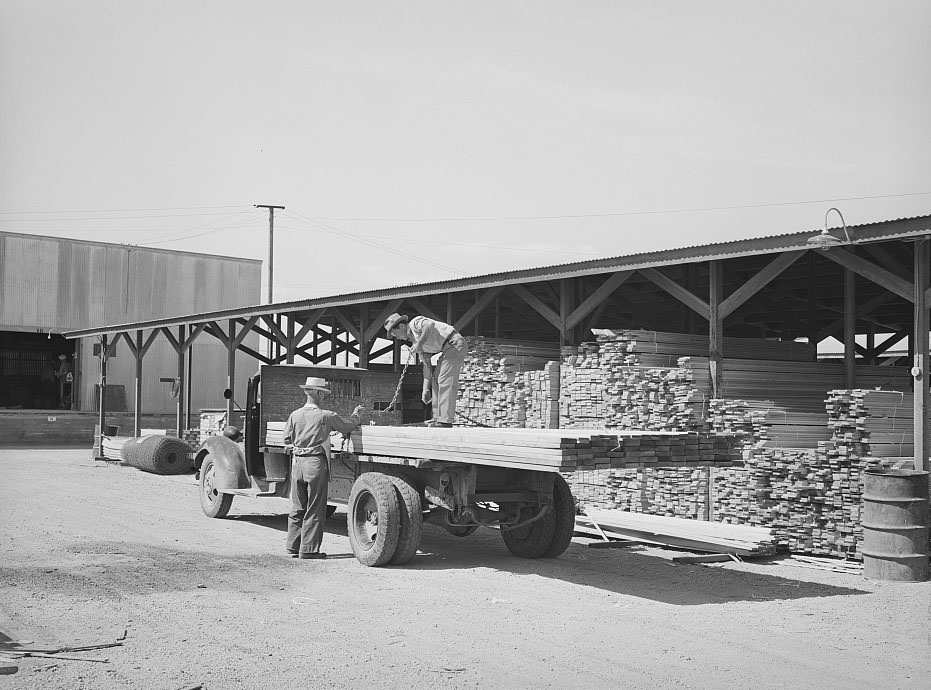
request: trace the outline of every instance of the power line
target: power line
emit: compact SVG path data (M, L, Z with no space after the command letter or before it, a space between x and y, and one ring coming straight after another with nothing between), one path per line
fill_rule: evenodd
M654 215L707 212L716 211L831 203L835 202L895 198L931 195L931 191L914 193L845 197L799 201L776 202L710 207L701 207L655 210L631 211L553 215L481 217L427 217L413 218L391 217L374 218L320 217L320 221L383 222L487 222L529 220L553 220Z
M319 221L292 211L286 211L285 213L313 226L317 227L329 233L394 254L398 256L437 268L456 273L463 276L469 275L459 269L447 266L431 260L401 251L396 249L335 228Z
M244 208L245 204L236 204L238 205L214 206L176 207L150 208L122 209L97 209L75 210L40 210L18 211L0 210L0 214L6 215L9 214L17 215L38 214L70 214L93 213L126 213L168 211L189 210L223 209Z

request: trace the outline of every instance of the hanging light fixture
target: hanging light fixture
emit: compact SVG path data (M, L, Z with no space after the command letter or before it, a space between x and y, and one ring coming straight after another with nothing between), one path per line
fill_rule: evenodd
M808 239L808 243L820 249L827 250L834 246L845 244L852 244L853 242L846 225L844 218L839 209L832 207L825 213L825 221L823 230L818 234ZM846 239L846 242L830 233L827 226L828 221L828 217L831 211L835 211L840 218Z

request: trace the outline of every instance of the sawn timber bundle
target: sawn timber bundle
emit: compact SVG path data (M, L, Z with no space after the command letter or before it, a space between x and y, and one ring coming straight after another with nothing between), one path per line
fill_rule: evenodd
M706 433L597 430L496 429L467 427L444 429L425 427L396 427L367 425L353 431L351 438L351 449L353 453L442 461L455 461L516 468L549 468L553 471L570 472L580 469L632 468L650 466L732 466L742 464L733 436Z

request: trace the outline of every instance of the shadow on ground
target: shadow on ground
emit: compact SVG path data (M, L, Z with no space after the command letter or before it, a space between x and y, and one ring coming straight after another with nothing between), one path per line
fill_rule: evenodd
M483 529L468 537L455 537L439 527L425 524L420 550L411 562L403 566L388 566L395 570L409 569L421 571L460 570L483 567L516 574L557 579L577 585L596 588L619 594L679 605L696 605L746 601L750 602L867 594L865 590L786 578L781 576L699 565L678 565L665 558L649 554L639 545L610 549L591 549L574 541L560 558L524 560L513 556L504 545L497 530ZM287 530L287 515L239 515L228 519L279 531ZM345 513L339 512L326 522L326 533L347 537ZM347 555L332 553L331 559Z

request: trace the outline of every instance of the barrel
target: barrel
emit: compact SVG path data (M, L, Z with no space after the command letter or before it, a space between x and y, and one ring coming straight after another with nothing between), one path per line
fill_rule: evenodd
M862 516L864 575L871 579L901 581L924 581L929 580L928 471L896 469L876 469L866 471L864 477L863 512Z

